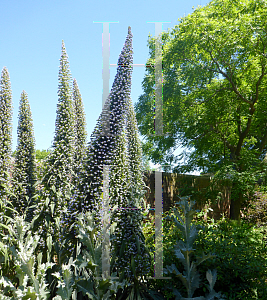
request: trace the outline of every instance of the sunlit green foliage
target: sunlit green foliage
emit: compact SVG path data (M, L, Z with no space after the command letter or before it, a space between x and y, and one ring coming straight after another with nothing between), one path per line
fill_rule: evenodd
M15 217L7 227L8 231L4 237L5 243L0 242L0 258L5 258L0 260L1 271L0 282L0 299L6 300L21 299L38 299L43 300L47 299L62 300L71 299L75 296L81 299L82 295L92 297L99 300L111 298L104 297L116 293L118 289L126 284L125 280L121 283L106 278L96 279L101 276L99 269L101 265L101 240L95 242L94 238L96 234L93 215L86 213L86 215L80 215L77 222L79 243L76 254L77 259L70 258L67 263L60 262L57 264L50 261L52 245L56 242L51 236L47 243L48 247L47 254L48 261L42 262L42 253L35 255L40 236L32 234L30 224L26 222L22 216ZM52 269L53 271L52 276L58 282L54 291L47 282L47 272ZM56 296L51 298L52 293ZM1 273L4 269L4 274Z
M49 150L41 150L37 149L35 153L35 155L36 159L40 161L40 160L44 160L49 154L51 151Z
M260 167L267 150L266 113L267 109L266 92L266 49L267 39L265 25L267 10L266 1L247 0L243 1L219 0L213 0L205 6L196 8L191 14L179 19L179 24L172 29L162 34L163 50L163 116L164 136L153 136L154 96L155 73L153 68L147 68L147 73L143 81L144 94L140 96L135 108L141 134L147 137L144 149L154 163L167 164L172 164L175 172L186 172L202 170L215 173L228 166L239 174L245 172L251 177ZM235 176L232 189L231 218L240 220L240 208L244 207L243 191L239 191L239 176ZM152 65L155 61L155 38L149 37L150 56L147 62ZM181 155L175 157L174 150L181 145L187 148Z
M171 216L166 216L166 219L174 221L174 223L177 228L182 234L182 238L176 243L174 251L175 256L178 258L183 267L183 272L180 272L175 264L169 265L164 268L164 274L172 274L183 283L186 290L184 294L186 298L200 300L219 298L217 299L225 299L221 292L217 293L214 289L217 277L217 269L212 270L208 269L206 272L206 278L209 283L206 287L207 292L204 296L200 295L196 295L196 291L200 288L200 275L198 271L199 265L216 255L202 253L194 259L195 253L195 242L198 236L199 230L192 221L196 211L192 208L195 203L194 201L189 201L187 197L183 197L179 204L182 214L175 208L173 208L174 214ZM182 292L173 287L173 291L176 296L176 299L184 299ZM196 297L193 298L194 294Z
M266 228L257 228L255 225L242 221L240 223L222 218L221 220L215 223L211 219L209 224L199 220L197 224L205 225L200 232L196 244L197 252L208 251L216 253L216 257L203 265L206 268L217 268L217 277L216 288L224 293L229 300L240 299L264 299L267 292L267 267Z

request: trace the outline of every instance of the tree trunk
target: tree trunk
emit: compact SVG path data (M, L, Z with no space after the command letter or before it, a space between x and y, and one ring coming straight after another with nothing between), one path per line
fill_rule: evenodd
M231 197L230 214L230 219L232 220L236 220L240 221L241 217L241 213L240 213L243 197L242 193L240 193L237 195L239 196L234 199Z

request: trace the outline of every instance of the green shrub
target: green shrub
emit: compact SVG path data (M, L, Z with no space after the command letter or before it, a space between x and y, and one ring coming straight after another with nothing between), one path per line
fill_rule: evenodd
M186 246L192 247L195 237L196 239L198 229L193 226L195 225L189 225L195 212L188 207L187 206L187 200L184 199L182 204L186 205L180 208L181 214L185 216L185 221L184 225L181 224L177 226L177 216L179 215L177 208L174 209L174 213L170 211L163 214L163 221L162 219L163 227L163 264L165 268L165 274L168 271L176 273L176 275L184 277L181 281L176 279L173 275L171 280L152 280L151 284L153 288L160 291L164 295L164 299L180 299L181 294L193 295L195 290L195 295L200 296L206 292L210 291L209 296L206 293L207 299L213 299L216 295L220 298L220 294L213 291L213 286L216 280L215 272L207 272L206 276L210 283L210 286L202 284L198 287L198 274L194 266L193 260L198 259L198 263L202 262L210 257L209 255L205 256L203 253L201 257L196 257L191 250L184 251L183 247L180 250L176 249L177 241L179 246L184 246L182 240L189 242ZM146 242L153 256L155 251L155 238L154 217L150 216L150 222L143 224L143 231L146 238ZM181 274L185 266L185 262L182 258L187 253L190 257L190 261L192 268L187 277ZM192 279L196 288L189 288L185 283L184 279L190 284ZM190 235L190 239L184 236L186 231ZM151 272L151 276L155 275L152 267ZM185 227L186 227L185 232L180 230ZM178 298L174 298L176 293Z
M6 265L11 265L15 267L15 272L12 274L4 274L0 278L0 287L4 294L1 293L0 299L36 299L45 300L49 296L50 292L45 279L47 269L51 268L55 263L41 263L42 259L42 253L38 254L37 259L34 253L40 237L37 235L32 236L29 223L26 223L21 216L16 216L12 223L7 226L8 234L3 237L2 241L6 243L0 242L0 258L5 257L5 260L2 265L5 269Z
M165 217L167 218L165 219L174 221L175 225L182 233L182 239L178 240L175 248L174 253L183 266L182 272L173 264L164 268L164 273L167 274L169 273L173 275L181 281L186 289L185 293L175 288L173 290L177 300L196 299L201 300L224 299L224 296L219 293L215 292L214 287L217 277L217 272L215 268L212 272L209 268L206 272L206 278L210 285L205 284L206 292L204 297L203 295L203 291L199 294L201 278L197 268L201 264L215 255L209 254L205 255L203 250L200 255L196 255L195 242L200 229L192 222L194 216L196 212L193 208L195 201L189 201L187 197L182 197L179 204L180 208L180 212L175 208L173 207L174 215ZM182 296L183 293L185 297Z
M245 210L244 211L244 220L246 220L251 223L255 224L259 227L263 226L267 226L267 195L266 191L262 190L264 191L259 190L254 193L254 200L249 207Z
M179 261L173 253L173 250L177 240L181 238L182 236L173 223L166 220L165 217L173 214L172 211L168 211L163 214L162 218L163 230L163 266L174 264L176 265L179 264ZM155 217L152 213L149 216L149 221L146 221L143 225L143 232L146 239L146 244L150 252L152 263L150 272L149 276L154 277L154 264L155 242ZM161 292L164 296L164 299L174 299L175 295L168 287L173 286L180 290L185 288L183 286L180 282L173 282L169 279L151 279L147 281L151 288Z
M204 263L201 272L203 273L205 268L217 268L217 276L216 289L220 290L226 295L228 300L249 299L266 299L267 289L266 281L267 279L267 256L266 245L263 239L263 235L260 230L253 226L242 221L239 223L231 220L221 219L216 223L212 222L208 224L202 220L197 222L197 224L206 225L199 233L196 243L197 252L199 253L203 250L210 252L216 253L216 257Z
M217 280L214 287L215 290L220 290L229 300L234 299L265 299L267 292L267 262L266 235L267 227L258 228L254 225L243 221L239 224L233 221L227 220L223 218L215 223L213 219L204 222L203 215L201 211L193 221L199 230L195 243L196 254L191 257L194 259L204 251L217 254L216 256L202 263L198 268L201 278L205 277L206 269L217 269ZM182 235L176 228L173 222L167 221L165 217L173 215L171 210L163 214L163 240L164 268L168 265L174 264L181 273L182 265L173 253L174 247L177 240L181 239ZM175 299L174 295L167 287L172 285L183 293L184 289L179 281L167 280L151 280L151 286L156 290L160 290L165 299ZM144 223L143 230L152 258L154 258L155 244L154 240L155 236L154 217L152 215L149 222ZM207 290L206 286L200 282L200 286L195 295L200 295ZM154 267L152 266L150 275L154 277Z

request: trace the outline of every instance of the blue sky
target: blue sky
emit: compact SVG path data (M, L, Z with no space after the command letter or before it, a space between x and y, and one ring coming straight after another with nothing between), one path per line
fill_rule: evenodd
M62 39L64 41L69 59L72 78L76 78L84 102L87 124L88 142L102 108L102 94L103 90L102 69L102 40L103 24L94 22L107 21L116 21L109 25L110 39L110 64L116 64L127 35L128 25L132 27L133 40L134 64L145 64L149 55L147 43L149 33L155 36L155 24L146 22L168 21L172 23L163 23L163 32L177 24L179 18L192 12L192 6L205 5L210 1L198 0L174 0L157 1L145 0L125 1L119 0L113 1L57 0L21 1L20 0L0 1L0 26L1 30L0 41L0 68L7 67L10 75L13 101L13 152L17 144L18 109L21 92L25 90L28 95L33 118L36 149L47 149L51 146L54 136L56 115L59 65ZM145 73L145 67L135 67L132 76L132 89L131 96L134 104L142 93L142 83ZM110 79L109 84L110 90L116 73L116 68L110 66Z

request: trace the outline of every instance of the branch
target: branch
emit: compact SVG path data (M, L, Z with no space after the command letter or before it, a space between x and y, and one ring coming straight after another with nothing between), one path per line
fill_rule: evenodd
M239 135L241 135L242 134L241 125L240 109L240 105L237 109L237 126Z
M201 134L199 134L199 135L195 137L191 137L191 140L197 140L206 136L206 134L209 134L211 132L207 130L203 133Z
M265 71L265 66L263 63L261 66L261 70L262 70L261 74L256 84L256 93L254 101L253 99L253 104L255 104L257 102L259 93L259 86L264 76L265 75L267 74L263 71Z
M213 70L215 69L208 68L208 70L213 71L213 72L222 74L228 80L232 86L233 90L239 97L240 98L245 102L249 104L251 104L251 102L242 96L235 85L234 84L232 80L232 77L228 77L230 76L222 70L221 69L219 64L217 60L213 57L212 52L211 50L208 50L201 46L203 50L208 52L209 53L212 60L215 64L217 66L218 70ZM224 62L224 64L228 65L229 70L230 69L232 75L231 67L229 63ZM217 49L217 50L220 54L220 50ZM215 46L216 45L212 45L214 49Z
M250 106L250 112L249 110L250 116L248 119L247 124L245 130L239 135L239 139L236 149L235 153L237 157L238 156L239 156L243 142L249 131L251 125L252 119L252 117L255 111L255 109L253 105L252 103Z
M215 91L212 95L212 96L209 97L205 100L208 101L211 99L218 93L225 90L230 90L230 89L226 87L227 88L223 88L216 90Z
M209 124L212 131L216 133L220 136L222 141L226 144L227 148L231 151L231 153L235 152L235 147L228 142L228 141L221 132L217 129L216 130L212 124Z
M246 103L250 104L251 105L252 103L241 95L234 83L233 84L232 78L229 77L228 74L221 70L219 64L215 58L213 56L211 52L211 51L204 49L210 54L211 58L216 65L217 65L219 72L220 73L227 79L228 79L228 80L232 86L233 90L239 97L240 98Z

